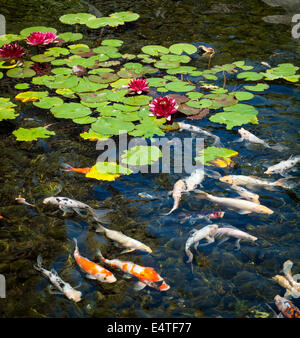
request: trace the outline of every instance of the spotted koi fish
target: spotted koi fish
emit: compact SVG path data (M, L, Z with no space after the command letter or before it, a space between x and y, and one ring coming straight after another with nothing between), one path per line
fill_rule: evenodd
M75 246L74 257L81 270L86 273L86 277L90 279L97 280L103 282L112 283L116 281L115 277L110 271L99 265L80 255L78 248L77 241L74 237Z
M113 259L111 260L104 258L100 250L98 250L97 253L103 262L104 262L112 267L122 270L125 274L133 276L139 279L134 288L137 292L147 286L154 288L160 291L167 291L170 287L164 280L153 268L141 266L129 261L122 261L118 259Z
M300 310L290 301L278 295L274 296L275 304L283 316L287 318L300 318Z

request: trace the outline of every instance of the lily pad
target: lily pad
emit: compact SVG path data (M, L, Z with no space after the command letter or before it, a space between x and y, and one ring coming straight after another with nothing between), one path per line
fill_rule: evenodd
M91 141L105 140L112 136L110 135L105 135L94 132L92 129L88 129L90 130L88 132L84 132L79 135L84 139L87 139Z
M104 46L119 47L123 44L123 41L122 40L114 39L106 39L102 41L101 44L102 45Z
M41 33L51 32L55 34L57 33L57 30L55 28L42 26L32 26L34 27L29 27L22 30L20 33L21 36L25 37L29 36L32 32L43 32Z
M219 167L226 167L230 166L231 158L234 157L238 156L238 152L230 149L224 148L220 148L212 146L213 147L208 147L203 150L199 152L200 157L196 157L195 160L198 161L202 162L202 158L203 160L204 165L211 166L213 165Z
M167 54L169 53L169 49L163 46L159 45L149 45L142 47L142 49L143 53L148 54L154 56L158 56L162 54Z
M42 54L38 54L31 57L31 58L33 61L41 63L53 61L54 59L54 57L50 55Z
M16 99L22 101L20 102L25 102L38 101L38 100L47 96L48 96L48 92L46 91L41 92L31 91L25 91L27 92L22 92L16 95L15 98Z
M54 131L50 131L43 127L38 127L36 128L31 128L27 129L23 128L20 128L14 131L13 130L13 135L16 137L17 141L30 141L37 140L40 138L48 138L52 135L56 135Z
M22 90L27 89L31 86L27 83L18 83L20 84L16 84L15 87L17 89Z
M49 109L55 106L59 106L63 104L64 102L63 100L57 97L43 97L45 98L41 98L38 102L33 102L33 106L34 105L38 107L44 109Z
M259 80L263 78L263 74L261 73L253 72L247 71L249 72L242 72L237 75L237 78L240 79L244 79L248 81L255 81Z
M86 107L79 103L75 103L71 102L72 103L65 103L61 105L52 107L50 111L51 111L53 115L57 118L74 119L90 115L93 112L87 107Z
M185 53L189 54L193 54L197 52L197 47L191 44L183 43L177 43L179 44L174 44L169 47L170 52L176 54L181 55L179 54Z
M246 100L250 100L254 98L254 95L252 93L243 91L237 91L239 92L234 92L230 93L235 95L233 96L235 96L237 100L242 101Z
M58 39L59 38L65 41L66 42L73 42L79 40L80 40L84 37L83 36L81 33L65 32L66 33L62 33L58 35Z
M92 166L90 171L84 176L88 178L93 178L102 181L113 181L118 177L120 177L120 174L119 174L102 173L98 171L96 165Z
M124 153L121 157L122 159L122 163L132 166L150 165L155 162L161 157L162 157L162 153L158 146L136 146L124 151Z
M133 130L136 126L131 122L124 121L117 119L119 118L111 117L101 117L97 119L98 120L91 125L92 130L100 134L109 135L119 135L120 132L124 132L126 133L129 131Z
M197 87L193 85L191 85L187 82L178 80L176 81L170 82L165 85L166 89L170 90L168 91L182 92L186 92L194 90Z
M97 18L90 20L86 22L86 26L92 29L98 29L98 28L107 26L116 27L116 26L124 24L124 21L116 17L100 17L102 18Z
M153 98L149 96L143 95L139 95L137 96L127 97L123 100L124 104L127 104L133 106L139 106L148 105L149 103Z
M136 125L134 130L129 132L129 135L136 137L148 138L152 138L154 135L163 136L165 135L164 131L160 127L166 122L166 118L160 118L160 119L151 116L145 116L145 117L141 119L140 124ZM150 111L149 110L148 115L149 115Z
M116 12L109 15L109 16L113 18L117 18L125 22L131 22L136 20L140 17L139 14L128 11L125 11L121 12Z
M60 17L59 19L62 23L69 24L86 24L89 20L93 20L97 17L93 15L88 13L77 13L75 14L66 14Z
M243 86L246 90L255 91L253 92L258 92L263 91L269 88L270 86L267 84L263 83L259 83L256 85L251 85L253 86L247 85Z
M6 74L8 77L17 78L21 78L32 77L36 74L34 70L30 68L16 67L17 68L9 69Z

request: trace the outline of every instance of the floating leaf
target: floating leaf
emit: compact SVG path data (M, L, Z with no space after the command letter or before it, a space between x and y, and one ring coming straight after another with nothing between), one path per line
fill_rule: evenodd
M169 91L182 92L186 92L194 90L197 87L193 85L191 85L187 82L178 80L176 81L167 83L165 86Z
M73 103L65 103L61 105L52 107L51 110L52 114L57 118L75 119L89 115L93 112L87 107L86 107L79 103L75 103L71 102Z
M36 62L42 63L45 62L49 62L55 59L54 58L54 57L49 55L43 54L39 54L32 56L31 59Z
M163 46L157 45L149 45L142 47L142 49L143 53L151 55L156 56L163 54L167 54L169 53L169 49Z
M128 133L131 135L135 137L150 138L154 136L154 135L163 136L166 134L161 130L161 126L166 122L166 118L161 118L159 119L155 117L149 116L145 116L145 117L141 119L140 124L136 125L134 130ZM145 113L149 115L150 113L151 112L146 110Z
M263 91L269 88L269 85L267 84L261 83L257 83L259 84L251 86L249 85L244 85L243 87L247 90L258 92Z
M100 134L109 135L119 135L120 132L127 132L133 130L136 126L131 122L124 121L114 117L101 117L96 120L91 126L92 130Z
M106 84L100 83L96 83L89 80L88 78L84 77L82 78L80 78L78 84L72 88L73 91L78 93L83 92L94 92L101 89L107 88L108 85Z
M52 135L56 135L54 131L50 131L43 127L38 127L36 128L31 128L27 129L23 128L20 128L14 131L13 132L18 142L19 141L31 141L36 140L40 138L48 138Z
M135 106L139 106L148 105L149 103L153 98L149 96L143 95L139 95L137 96L127 97L122 101L126 104Z
M169 47L170 52L176 54L181 55L179 54L185 53L189 54L193 54L197 52L197 47L191 44L183 43L177 43L179 44L174 44Z
M231 129L235 126L240 126L247 123L258 124L257 117L258 112L253 106L245 104L239 104L239 103L232 106L224 108L224 112L220 112L209 118L210 121L218 123L226 124L226 129Z
M167 71L168 74L192 74L196 68L197 67L187 66L180 66L180 67L169 69ZM202 75L202 72L201 73Z
M230 93L235 95L233 96L235 96L237 100L242 101L247 100L251 100L255 96L251 93L243 91L239 91L238 92L234 92Z
M252 72L242 72L237 75L237 78L242 79L244 79L248 81L255 81L259 80L263 78L263 74L262 73Z
M33 70L29 68L17 67L13 69L9 69L6 74L8 76L14 78L21 78L32 77L36 74L34 70Z
M195 160L198 161L202 162L202 159L205 165L210 166L214 165L218 167L226 167L230 166L232 156L233 157L234 157L238 156L238 152L230 149L224 148L220 148L212 146L213 147L208 147L203 150L199 152L200 157L196 157Z
M59 19L62 23L69 24L85 24L90 20L92 20L96 18L94 15L87 13L78 13L74 14L67 14L60 17Z
M140 17L139 14L128 11L125 11L121 12L117 12L110 14L110 17L115 18L121 19L122 21L129 22L137 20Z
M31 86L27 83L18 83L20 84L16 84L15 87L16 89L25 90L23 89L27 89Z
M51 47L53 48L48 48L45 52L44 54L46 55L50 55L51 57L51 55L55 57L57 57L61 55L67 55L71 52L68 49L59 47ZM50 61L52 61L51 59Z
M22 102L38 101L40 99L44 97L48 96L48 92L46 91L41 92L31 91L25 91L27 92L22 92L16 95L15 98L16 99L21 101Z
M114 27L120 25L124 24L124 21L116 17L100 17L102 18L97 18L87 21L86 26L92 29L96 29L101 27L110 26Z
M13 107L17 106L13 103L9 101L11 100L8 98L1 98L0 96L0 121L7 119L14 119L20 114L16 114L15 111L15 110Z
M81 33L65 32L66 33L59 34L58 37L59 38L65 41L66 42L73 42L79 40L83 38L83 35Z
M124 151L124 153L121 157L122 159L122 163L132 166L150 165L155 162L161 157L162 157L162 153L158 146L136 146Z
M73 122L79 124L89 124L94 123L97 119L97 118L89 116L83 116L85 117L81 117L73 119L72 120Z
M87 173L86 173L85 177L90 178L92 178L103 181L114 181L118 176L119 178L120 174L114 174L104 173L100 173L97 169L96 165L92 166L90 171Z
M105 135L97 133L91 129L90 128L88 132L81 133L80 135L83 139L87 139L92 141L105 140L112 136L110 135Z
M123 41L122 40L114 39L106 39L102 41L101 45L105 46L120 47L123 43Z
M128 175L132 173L132 169L131 171L129 168L116 164L118 163L110 162L102 162L98 161L96 164L96 168L99 173L108 174L119 174Z
M40 108L45 109L49 109L55 106L59 106L63 104L64 102L63 100L57 97L43 97L45 98L41 98L38 102L35 102L32 104Z
M172 61L174 62L168 61L159 61L154 64L156 66L154 67L165 69L171 69L178 68L180 66L179 62Z
M57 32L57 30L55 28L42 26L34 26L32 27L26 28L21 31L20 34L21 36L25 37L29 36L32 32L40 32L44 33L49 32L53 32L55 35Z

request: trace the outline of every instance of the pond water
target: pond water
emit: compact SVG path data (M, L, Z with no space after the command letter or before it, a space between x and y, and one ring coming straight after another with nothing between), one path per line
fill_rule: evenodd
M0 317L130 317L134 318L173 317L236 317L245 315L254 308L267 312L264 303L273 304L274 295L283 295L285 290L272 280L273 275L280 274L283 262L289 259L294 262L293 273L300 273L299 186L289 189L258 190L261 203L276 211L271 215L242 215L226 209L224 218L218 224L230 224L257 237L256 243L241 242L241 250L236 251L232 239L219 246L214 244L200 248L194 254L193 269L187 264L184 249L189 232L196 226L204 226L204 220L194 223L180 215L220 210L218 206L205 200L198 200L193 193L184 196L178 210L168 216L162 216L172 208L173 200L166 194L184 174L135 174L121 177L110 183L85 178L83 175L61 171L61 164L65 162L77 167L88 167L94 164L99 154L96 143L80 139L81 126L60 121L55 137L35 142L17 142L11 133L14 128L10 123L0 124L0 141L2 156L1 172L0 235L0 273L6 277L6 299L0 299ZM213 47L216 51L212 65L230 63L237 60L245 60L250 64L263 61L273 65L288 62L300 67L299 56L300 41L291 37L291 25L266 22L265 17L290 14L290 9L269 6L261 1L184 1L158 0L123 1L101 0L55 2L51 1L18 1L18 7L14 1L6 0L0 12L6 17L7 33L17 33L25 27L42 25L54 27L60 32L69 29L57 19L64 13L88 12L105 15L118 11L132 11L140 14L140 18L126 30L119 29L108 33L105 37L123 39L125 52L138 53L141 47L148 44L158 44L169 46L174 43L184 42ZM189 123L206 128L220 137L224 147L239 151L239 156L234 159L235 167L227 170L216 169L221 174L239 174L265 177L265 168L299 153L300 97L299 84L278 81L270 84L270 88L262 95L257 96L249 102L259 110L259 123L244 126L257 136L274 145L283 144L287 149L280 152L257 145L246 147L244 143L233 142L238 138L237 127L227 131L223 125L212 124L207 118ZM164 293L147 287L139 292L133 292L134 280L124 278L120 272L113 270L118 282L106 284L84 278L73 257L75 236L82 255L96 261L96 250L100 247L106 257L133 261L137 264L154 267L172 288ZM43 205L42 200L52 194L73 198L91 205L112 209L110 227L137 239L150 246L154 253L150 255L136 252L120 255L120 249L114 243L95 231L95 224L74 214L65 216L61 212ZM51 294L48 289L49 281L33 268L38 254L42 255L45 268L54 268L62 278L74 286L79 285L84 299L76 304L59 295ZM14 121L24 127L32 125L32 118L42 124L58 123L54 117L42 113L29 102L22 105L22 119ZM215 180L207 177L203 183L203 190L222 196L237 196ZM14 96L17 92L9 82L0 80L0 96ZM36 204L36 209L14 203L17 196L25 197L28 202ZM157 200L143 200L137 195L142 192L159 196ZM300 169L298 164L291 180L297 184ZM169 136L188 137L189 133L174 133ZM204 65L203 59L195 57L195 65ZM84 39L95 39L90 30ZM211 146L211 139L206 139L206 144ZM272 179L281 178L275 174Z

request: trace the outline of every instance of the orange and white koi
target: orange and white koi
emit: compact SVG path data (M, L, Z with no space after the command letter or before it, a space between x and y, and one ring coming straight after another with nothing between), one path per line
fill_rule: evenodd
M283 316L283 317L290 318L300 318L300 310L290 301L289 300L279 296L279 295L274 296L275 304ZM279 317L281 317L280 314Z
M144 244L137 240L132 238L125 235L121 232L113 230L106 228L100 224L98 224L98 228L95 232L104 232L107 237L112 240L118 242L122 245L127 248L127 249L121 252L122 254L125 253L131 252L135 250L139 250L145 252L152 253L152 251L150 247Z
M110 271L99 265L80 255L78 248L77 241L74 237L73 239L75 243L74 257L81 270L86 273L86 277L90 279L97 280L102 282L111 283L115 282L117 280L114 275Z
M68 164L64 164L61 166L65 169L62 170L69 172L74 172L78 173L85 174L89 173L92 169L93 168L75 168Z
M139 280L135 285L134 289L137 291L142 290L144 287L149 286L156 289L160 291L167 291L170 287L158 273L151 267L147 267L141 266L129 261L122 261L118 259L113 259L111 260L104 258L100 250L98 250L97 253L103 262L104 262L112 267L117 268L121 270L126 274L132 275L139 279Z
M81 300L81 292L76 290L68 283L62 280L54 269L51 269L51 271L47 270L42 267L42 259L41 255L38 255L37 260L37 265L34 265L34 268L39 271L44 275L49 278L49 279L56 288L69 299L78 302Z

